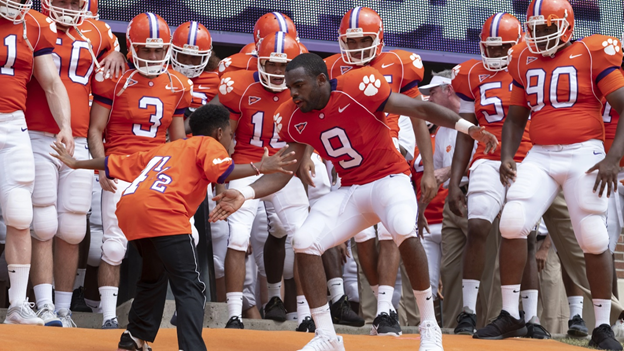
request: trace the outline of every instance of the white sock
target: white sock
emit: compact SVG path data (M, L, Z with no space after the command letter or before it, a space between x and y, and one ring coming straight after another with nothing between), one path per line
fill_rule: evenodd
M344 287L344 283L342 278L333 278L329 280L328 279L327 284L330 295L330 299L332 303L336 303L343 295L345 295Z
M72 292L64 292L56 290L55 293L55 312L57 312L62 309L70 309L72 294Z
M306 299L304 295L300 295L296 297L297 303L297 320L298 324L301 324L303 320L307 317L311 317L311 314L309 306Z
M280 282L272 284L273 283L267 283L268 296L269 298L270 299L276 296L280 298L281 300L281 287L282 285L281 280Z
M296 321L298 320L297 316L297 312L288 312L290 313L286 313L286 320L289 321Z
M226 294L226 299L229 317L229 318L234 317L242 318L243 296L243 292L230 292Z
M583 296L570 296L567 298L568 300L570 312L570 321L575 315L579 315L582 319L583 315Z
M467 279L462 279L462 286L463 306L468 308L472 313L476 313L476 306L480 282L479 280Z
M116 308L118 291L118 287L110 286L103 286L99 288L103 318L104 322L117 316L116 312Z
M412 290L416 299L417 305L421 315L421 323L424 321L432 321L437 324L433 301L434 303L431 287L423 291Z
M378 293L379 285L373 285L375 286L370 286L372 291L373 291L375 298L378 298Z
M90 307L93 313L101 313L101 305L100 301L98 301L87 299L85 297L85 304L89 307Z
M596 328L601 325L604 324L610 325L610 319L611 299L592 299L594 307L595 319L595 326Z
M537 316L538 296L538 290L524 290L520 292L522 300L523 311L525 312L525 323L528 323L532 317Z
M321 329L326 332L327 335L333 338L337 338L333 324L332 319L330 312L329 304L327 303L320 307L311 309L311 314L315 324L317 330Z
M391 310L395 310L392 304L392 299L394 291L394 287L382 285L378 287L377 306L377 315L380 315L381 313L385 313L389 315Z
M21 305L26 301L26 294L29 276L30 264L9 264L7 268L9 273L9 280L11 288L9 290L9 297L10 307L13 307Z
M515 285L509 285L501 286L502 296L502 309L508 312L513 318L518 319L520 318L519 311L519 302L520 284Z
M73 289L74 290L84 286L85 275L86 273L86 268L78 268Z
M37 308L40 309L46 304L53 305L52 294L52 284L39 284L32 287L35 294L36 304Z

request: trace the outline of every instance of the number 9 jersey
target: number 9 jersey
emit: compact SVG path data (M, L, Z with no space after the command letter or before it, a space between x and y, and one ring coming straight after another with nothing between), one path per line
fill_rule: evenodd
M530 139L533 143L539 145L570 144L583 142L591 139L604 140L604 128L601 113L602 104L601 99L618 89L624 87L624 76L619 69L623 58L621 47L618 39L602 35L592 35L561 49L552 57L546 57L530 53L526 43L519 43L510 50L511 57L509 67L509 71L514 80L511 104L531 109Z

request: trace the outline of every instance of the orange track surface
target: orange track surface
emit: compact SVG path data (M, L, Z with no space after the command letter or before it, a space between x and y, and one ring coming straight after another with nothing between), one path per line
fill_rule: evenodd
M41 351L71 350L115 351L122 330L67 329L10 325L0 325L0 350ZM265 351L297 350L305 345L314 335L294 332L214 329L204 329L203 336L209 350L242 350ZM531 350L550 351L587 350L551 340L542 341L526 339L510 339L499 341L476 340L466 336L444 335L443 339L445 351L481 351L485 350L508 351L524 351ZM376 337L356 335L344 335L346 350L377 350L416 351L419 345L419 335L405 335L399 338L387 337ZM168 350L177 350L176 329L162 329L156 338L156 342L151 345L155 351Z

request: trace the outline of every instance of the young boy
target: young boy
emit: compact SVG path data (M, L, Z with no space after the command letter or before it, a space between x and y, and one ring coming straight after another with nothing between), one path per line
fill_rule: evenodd
M204 105L190 116L190 124L194 137L165 144L148 151L123 156L115 155L83 161L73 159L60 142L51 146L58 154L51 154L72 168L96 169L105 170L107 177L121 179L132 183L124 192L118 204L116 213L120 227L142 256L143 267L134 302L129 314L129 324L118 345L119 350L147 350L146 342L154 342L163 313L168 280L171 280L171 287L176 301L179 349L187 351L207 350L201 335L205 301L205 285L199 278L196 249L193 242L189 220L205 197L207 186L212 182L220 183L262 173L287 172L282 167L296 162L285 160L293 154L284 155L285 148L270 158L266 149L262 161L255 164L235 166L227 151L231 146L233 135L229 122L229 112L221 105Z

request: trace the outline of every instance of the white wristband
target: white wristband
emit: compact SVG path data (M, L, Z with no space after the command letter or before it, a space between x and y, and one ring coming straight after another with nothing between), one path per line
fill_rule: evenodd
M469 132L468 132L471 127L475 126L474 124L462 118L461 118L456 122L455 127L456 130L465 134L469 134Z
M245 187L240 189L236 189L241 192L245 199L245 200L254 199L255 197L255 191L251 186L247 186Z

